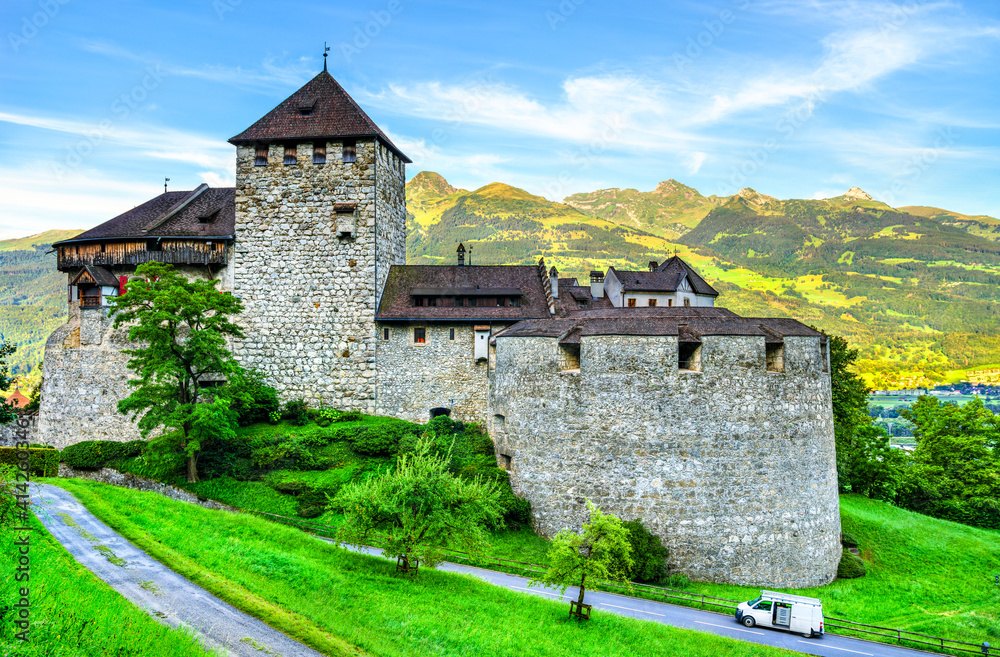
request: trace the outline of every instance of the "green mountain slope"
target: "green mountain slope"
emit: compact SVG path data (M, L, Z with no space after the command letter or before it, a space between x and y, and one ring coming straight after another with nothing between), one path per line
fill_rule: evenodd
M12 373L31 386L40 374L35 371L42 358L44 343L51 331L66 321L66 277L56 270L55 254L48 252L52 243L78 235L81 230L51 230L27 237L0 241L0 339L17 345L17 351L8 361Z
M671 239L675 239L689 231L712 209L727 199L714 196L705 197L696 190L672 179L660 183L653 192L640 192L635 189L623 189L613 188L568 196L564 202L586 214L643 230Z

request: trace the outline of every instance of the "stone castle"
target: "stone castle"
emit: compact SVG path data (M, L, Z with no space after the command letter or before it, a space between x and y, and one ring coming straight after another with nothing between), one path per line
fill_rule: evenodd
M325 70L229 143L236 147L236 186L164 193L76 237L56 244L59 269L68 275L69 321L50 335L44 357L44 384L36 440L59 447L85 440L138 439L137 428L115 410L118 401L129 394L125 331L112 329L107 300L121 293L138 265L152 260L171 263L188 276L213 279L244 302L245 338L232 344L240 364L262 371L284 398L424 422L444 408L456 419L483 423L495 442L498 464L509 471L514 491L531 501L535 527L546 536L585 519L585 497L625 519L639 518L670 547L673 567L693 578L750 585L801 587L825 584L835 576L841 552L828 347L825 336L792 319L743 318L715 304L719 293L680 257L649 265L648 270L592 272L584 285L544 265L469 265L459 244L454 265L408 266L406 260L405 156Z

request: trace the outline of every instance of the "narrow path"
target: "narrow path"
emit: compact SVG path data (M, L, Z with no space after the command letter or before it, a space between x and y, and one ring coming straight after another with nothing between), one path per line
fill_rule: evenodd
M206 647L220 649L240 657L322 657L320 653L292 639L258 619L240 611L182 577L134 546L99 520L67 491L49 484L31 484L31 497L36 515L49 532L60 542L75 559L131 602L168 625L189 627L197 633Z
M746 628L736 622L732 614L707 611L661 602L592 590L585 593L585 602L605 612L682 628L706 632L734 639L825 657L851 657L856 654L865 657L918 657L936 653L831 634L826 634L820 638L807 639L801 635L761 627ZM568 602L578 597L578 588L570 587L564 596L550 588L529 587L527 578L501 572L448 562L438 565L438 570L472 575L496 586L562 601ZM381 557L381 550L374 548L362 548L355 551ZM330 538L315 537L330 542Z

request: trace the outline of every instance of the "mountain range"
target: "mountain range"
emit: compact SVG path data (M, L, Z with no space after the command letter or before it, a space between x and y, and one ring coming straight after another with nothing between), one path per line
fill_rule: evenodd
M459 242L466 244L472 264L529 264L542 257L562 275L586 280L591 270L641 269L679 253L721 292L719 303L743 315L791 316L848 339L862 351L859 369L875 386L906 386L961 379L967 369L1000 364L1000 309L996 292L1000 283L1000 220L984 215L972 216L937 208L916 206L892 208L855 187L835 198L781 200L746 188L729 197L707 196L676 180L663 181L652 191L613 188L572 195L558 203L499 182L472 191L456 188L436 172L421 172L407 183L407 251L409 264L452 264ZM21 346L12 364L23 376L38 362L46 335L64 319L65 278L56 272L47 245L80 231L49 231L26 239L0 241L0 334Z

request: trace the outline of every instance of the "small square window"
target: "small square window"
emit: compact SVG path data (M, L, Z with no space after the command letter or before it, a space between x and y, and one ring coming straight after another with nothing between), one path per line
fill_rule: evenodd
M356 162L356 142L352 141L344 141L342 149L342 159L343 163L352 163Z
M449 339L451 340L455 340L455 330L456 329L453 328L449 329Z
M283 165L293 165L297 163L297 147L293 144L284 146L284 156Z
M629 298L628 301L628 307L636 307L636 301L638 301L634 298Z
M422 327L414 328L414 343L419 344L426 343L426 329Z
M649 299L648 302L648 306L651 307L656 307L657 305L657 299Z
M255 147L255 158L254 162L255 166L266 166L268 162L268 146L265 144L260 144Z
M390 329L388 328L384 328L383 331L383 338L386 342L390 339Z
M684 304L682 304L686 307L688 307L691 305L691 301L690 298L685 298L684 300Z
M668 299L668 307L672 307L674 305L673 303L673 299Z
M313 164L326 164L326 144L314 144L313 151Z

